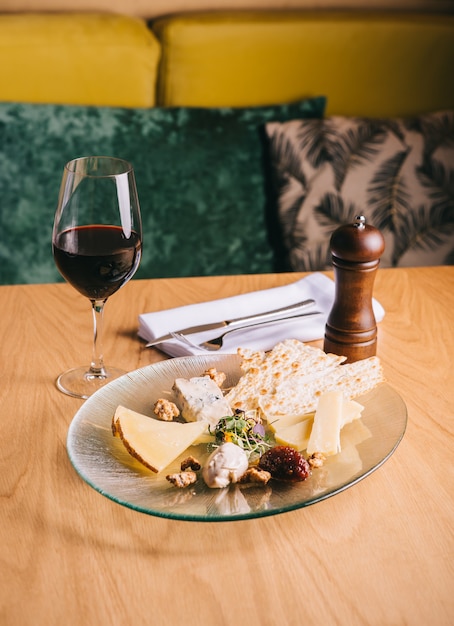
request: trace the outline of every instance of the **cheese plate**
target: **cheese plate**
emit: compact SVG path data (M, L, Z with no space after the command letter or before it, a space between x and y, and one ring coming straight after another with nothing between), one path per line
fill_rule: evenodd
M166 480L165 475L178 471L182 457L175 460L168 468L157 474L143 466L128 453L119 438L113 436L111 426L113 416L118 404L152 417L154 402L161 397L173 398L172 386L176 377L189 378L202 375L205 370L213 367L227 375L224 387L235 385L241 374L239 356L222 354L175 358L142 368L118 378L98 391L86 401L73 418L67 435L67 451L74 468L85 482L104 496L122 505L143 513L165 518L188 521L231 521L268 516L306 507L333 496L356 484L376 470L394 453L406 430L407 412L403 399L389 384L383 383L367 394L356 399L364 406L362 418L344 426L341 435L341 452L327 459L322 467L313 470L310 477L299 483L272 480L266 485L234 484L222 489L213 489L206 486L202 478L188 488L178 489ZM203 463L209 453L206 442L193 447L188 451Z

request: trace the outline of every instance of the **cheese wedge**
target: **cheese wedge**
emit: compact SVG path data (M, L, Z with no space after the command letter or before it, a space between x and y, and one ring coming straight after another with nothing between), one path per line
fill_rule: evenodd
M310 413L300 414L292 414L281 416L276 416L275 418L271 418L271 420L268 424L270 430L274 432L279 431L284 428L286 428L305 421L309 419L312 420L314 416L314 412Z
M188 380L183 378L177 378L174 383L173 388L176 397L176 401L181 410L182 415L187 422L198 421L203 421L215 428L220 419L231 414L232 412L229 405L225 399L222 391L216 383L208 376L194 377Z
M315 413L307 413L303 415L289 415L278 417L269 424L270 429L274 432L276 442L282 445L289 445L300 451L305 450L308 445ZM360 418L364 407L356 401L342 398L342 408L341 429L346 425Z
M342 391L328 391L320 396L314 418L313 425L307 447L307 453L310 455L316 452L322 453L328 456L336 454L340 451L340 432L342 425L343 402L344 400Z
M305 420L282 428L278 428L275 432L275 439L278 444L290 446L299 451L305 450L307 447L312 429L313 423L313 418L310 417Z
M342 408L342 421L341 426L342 428L346 425L360 418L363 410L364 406L354 400L344 400Z
M164 469L199 438L206 429L206 424L202 422L181 423L177 422L165 422L144 415L119 405L113 418L112 427L113 434L120 437L123 443L130 454L145 466L157 474Z

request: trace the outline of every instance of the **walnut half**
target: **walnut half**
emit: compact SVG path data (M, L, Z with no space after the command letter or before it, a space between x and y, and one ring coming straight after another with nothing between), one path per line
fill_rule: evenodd
M307 461L312 469L314 469L322 467L326 458L325 457L321 452L314 452L312 455L307 458Z
M170 474L165 477L170 482L175 486L179 488L184 488L192 484L194 484L197 480L197 474L193 471L185 471L178 473Z
M271 473L254 466L249 468L246 471L240 479L239 483L253 483L265 485L267 484L271 477Z
M223 372L218 372L216 368L213 367L206 370L204 373L205 376L208 376L221 388L226 379L226 374Z
M172 421L174 417L179 417L180 412L177 406L172 402L166 399L161 398L156 401L154 408L154 412L158 419L165 421Z
M201 464L196 458L192 456L187 456L181 463L181 471L185 471L189 468L194 471L200 470L201 468Z

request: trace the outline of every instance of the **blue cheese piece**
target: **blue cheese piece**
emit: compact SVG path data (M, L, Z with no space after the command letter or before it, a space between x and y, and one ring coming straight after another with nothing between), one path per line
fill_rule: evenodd
M208 376L190 378L189 379L177 378L174 383L173 388L176 398L177 403L185 420L190 422L203 421L212 427L216 426L219 419L232 413L229 403L225 399L222 391L216 383Z

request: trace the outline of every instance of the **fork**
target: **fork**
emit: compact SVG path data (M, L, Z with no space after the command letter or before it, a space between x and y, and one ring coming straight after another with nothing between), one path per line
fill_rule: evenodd
M265 322L261 322L244 326L226 331L217 337L198 344L190 340L187 336L177 332L170 332L173 338L186 344L194 348L207 350L208 351L217 351L223 346L224 338L231 333L237 331L256 327L281 323L291 319L320 315L323 314L319 311L314 311L292 316L291 316L278 320L274 320Z

